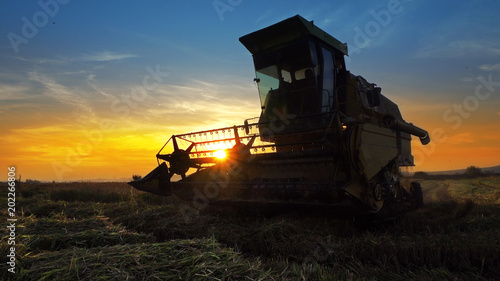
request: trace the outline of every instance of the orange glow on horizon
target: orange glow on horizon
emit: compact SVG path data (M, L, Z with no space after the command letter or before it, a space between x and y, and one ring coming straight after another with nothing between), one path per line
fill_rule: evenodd
M47 129L25 130L19 130L11 132L10 136L1 138L3 148L1 161L4 167L15 165L24 179L30 179L46 181L68 181L102 179L129 180L133 174L146 175L157 165L155 155L170 135L181 132L139 132L126 134L121 128L113 132L103 134L102 138L96 134L92 137L87 137L80 131ZM414 136L412 143L412 153L415 158L415 166L410 168L410 171L441 171L463 169L472 165L480 167L492 167L500 164L500 146L497 141L500 137L500 133L493 130L492 126L478 124L474 127L466 128L468 132L446 130L446 139L441 139L433 133L432 127L422 123L421 127L430 131L432 142L424 147ZM223 159L226 147L215 147L214 156ZM415 117L405 119L414 121ZM92 128L87 130L92 133Z

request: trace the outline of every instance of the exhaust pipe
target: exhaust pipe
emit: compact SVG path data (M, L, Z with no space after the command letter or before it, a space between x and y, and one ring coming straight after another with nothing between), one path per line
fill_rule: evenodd
M428 132L416 126L411 123L408 123L402 120L392 119L391 119L389 124L389 128L402 131L418 137L423 145L427 145L430 141L430 138Z

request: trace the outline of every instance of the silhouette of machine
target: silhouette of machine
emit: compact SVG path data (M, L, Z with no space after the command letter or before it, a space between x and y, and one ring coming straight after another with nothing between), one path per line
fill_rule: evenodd
M369 213L379 213L386 208L393 213L419 207L423 204L422 191L418 182L404 188L399 178L401 166L412 166L414 161L411 152L411 135L418 137L423 145L430 142L427 131L404 121L397 105L381 93L381 88L346 70L344 56L348 54L347 46L298 15L242 37L239 41L252 53L261 105L261 117L245 120L244 125L173 135L156 155L159 166L142 179L130 182L137 189L161 195L179 197L197 207L215 202L226 202L255 204L259 203L274 204L339 206Z

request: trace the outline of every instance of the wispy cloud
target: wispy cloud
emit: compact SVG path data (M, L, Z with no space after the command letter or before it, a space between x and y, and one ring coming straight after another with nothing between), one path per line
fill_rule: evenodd
M130 58L137 57L136 55L124 53L115 53L107 51L104 51L84 56L80 58L80 60L85 61L103 62L106 61L120 60Z
M259 23L264 20L270 18L273 13L273 9L267 9L266 11L262 13L260 17L257 18L255 22L258 23Z
M74 62L103 62L110 61L119 60L137 57L138 56L133 54L127 53L119 53L107 51L103 51L85 55L76 58L72 57L43 58L31 58L19 56L13 56L10 58L17 60L30 63L37 64L44 64L59 65Z
M86 79L87 84L93 89L95 90L95 92L100 94L106 98L110 100L115 100L116 98L112 94L108 93L104 90L102 88L95 80L95 74L89 74Z
M40 83L45 87L44 94L45 95L63 104L74 107L80 110L77 114L79 118L83 118L87 119L96 117L95 116L94 112L88 101L90 99L78 95L63 85L58 83L53 79L47 76L36 71L28 73L29 79Z
M485 64L480 66L479 69L487 71L493 71L500 70L500 63L496 63L498 64Z
M440 39L440 42L434 43L429 44L417 51L414 57L417 58L455 58L475 56L479 55L483 56L496 55L500 55L500 47L499 47L491 42L466 40L457 40L444 43Z
M29 87L21 85L16 85L0 84L0 101L11 100L21 100L26 99L31 97L31 96L27 94Z
M60 58L30 58L18 56L14 56L10 58L25 62L36 64L59 64L57 65L63 64L68 62L68 59L59 57Z
M188 130L188 131L233 125L242 123L244 119L258 116L260 108L256 88L250 83L245 83L233 77L234 84L230 84L211 81L195 80L191 80L184 84L172 85L163 85L151 93L152 98L150 103L144 106L145 109L141 111L141 118L152 120L169 120L169 126L178 133Z
M467 133L462 133L451 136L446 139L446 143L449 145L456 145L466 143L474 143L475 141L474 135L470 132L465 132Z
M64 125L56 124L51 124L53 125L41 126L37 126L29 128L20 128L12 129L12 131L21 135L27 136L31 136L39 138L44 137L50 136L54 137L55 135L60 136L67 134L70 132L67 127L62 126Z

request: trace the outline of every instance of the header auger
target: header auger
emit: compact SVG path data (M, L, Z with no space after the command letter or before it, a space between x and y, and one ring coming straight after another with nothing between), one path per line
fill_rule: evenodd
M249 119L242 125L172 136L157 154L158 167L142 179L129 183L137 189L165 196L176 196L191 203L196 209L200 198L213 202L230 202L234 203L339 206L368 213L380 213L384 209L402 211L422 206L422 192L418 183L412 183L410 187L403 187L399 178L399 167L414 165L411 153L411 135L419 137L423 145L431 141L426 131L404 121L397 105L381 94L381 88L347 71L345 67L344 56L348 54L347 46L298 15L240 38L240 42L252 53L261 103L261 113L259 118Z

